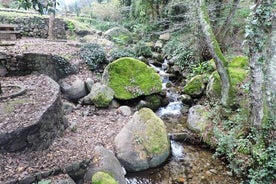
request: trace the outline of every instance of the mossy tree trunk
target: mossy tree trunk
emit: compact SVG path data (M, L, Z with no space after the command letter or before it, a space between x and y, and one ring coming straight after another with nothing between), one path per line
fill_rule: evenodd
M250 73L251 82L250 89L250 117L249 119L253 126L257 127L259 129L270 120L276 121L275 118L276 106L275 108L276 100L276 61L276 28L275 15L273 16L272 1L264 0L264 1L256 3L255 7L250 17L250 27L247 31L247 38L249 42L249 56L251 72ZM270 16L263 16L268 15Z
M230 78L226 68L227 64L227 62L222 53L219 45L216 39L210 24L210 21L207 8L206 5L205 0L197 0L197 7L199 19L202 31L206 40L208 47L208 49L215 62L217 70L219 74L221 81L222 90L221 91L221 102L224 106L228 106L229 104L230 81Z

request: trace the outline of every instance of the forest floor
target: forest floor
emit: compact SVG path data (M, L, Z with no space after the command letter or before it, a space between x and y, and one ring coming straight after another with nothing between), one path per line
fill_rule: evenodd
M40 172L49 170L55 168L64 168L74 163L93 158L95 146L102 145L110 150L114 150L114 138L128 121L130 117L123 116L116 108L102 109L95 108L94 106L87 106L75 105L74 111L65 115L69 126L64 132L62 136L55 139L51 146L47 149L42 151L25 152L0 154L0 183L16 179L22 179L27 176ZM50 53L70 57L72 62L77 62L79 59L77 55L80 43L74 42L59 42L49 41L42 39L27 39L25 38L18 41L15 46L7 48L0 47L0 51L7 49L11 52L17 53L24 52L34 52L48 54ZM99 80L99 75L93 74L88 70L84 64L80 64L80 72L77 74L68 78L77 77L84 79L90 77L96 81ZM4 85L10 83L12 78L1 77L0 79L3 86ZM14 123L19 123L22 119L13 117ZM18 111L24 111L24 106L18 106ZM42 91L32 95L41 95ZM32 86L26 86L27 88Z

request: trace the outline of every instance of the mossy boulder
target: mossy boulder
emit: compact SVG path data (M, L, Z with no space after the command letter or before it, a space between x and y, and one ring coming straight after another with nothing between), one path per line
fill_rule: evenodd
M132 118L123 128L120 132L115 138L115 147L118 158L127 171L139 171L158 166L166 160L169 155L170 151L170 145L167 134L165 125L163 121L157 116L156 116L154 112L148 108L143 108L134 114Z
M210 123L211 123L209 119L208 120L209 113L208 109L206 107L199 105L195 105L197 106L194 106L189 109L187 122L188 124L188 128L193 131L198 133L202 133Z
M128 57L123 57L109 64L105 69L103 74L102 81L111 88L112 88L115 93L115 98L123 100L128 100L136 98L140 96L153 94L156 93L160 93L162 89L162 83L160 77L154 70L154 69L148 66L144 63L136 59Z
M193 97L199 97L203 92L205 88L204 81L204 77L202 75L198 75L190 79L184 87L183 89L183 93L187 94Z
M108 107L110 103L113 99L114 95L114 91L109 87L105 85L98 83L97 83L93 85L90 92L88 96L89 96L90 99L96 107Z
M241 83L246 78L248 74L248 70L242 68L236 67L229 67L228 70L228 72L230 76L231 89L230 94L233 98L236 91L236 85ZM209 81L206 89L206 93L207 97L211 99L218 98L221 96L221 81L219 75L217 71L216 71L212 73L209 79Z
M237 56L233 58L228 65L228 67L242 68L245 69L249 66L248 58L244 56Z
M92 178L91 184L119 184L112 176L107 173L99 171L100 172L95 173Z

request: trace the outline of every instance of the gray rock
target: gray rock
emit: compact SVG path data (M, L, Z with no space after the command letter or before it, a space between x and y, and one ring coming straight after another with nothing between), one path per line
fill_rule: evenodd
M65 113L65 114L69 114L69 113L73 112L74 108L75 108L74 104L73 104L69 102L63 102L62 104L62 108Z
M48 181L52 184L75 184L74 180L72 178L71 179L69 175L65 174L60 174L62 175L53 176L49 178L43 180L38 183L44 183L42 182L49 183L46 181Z
M84 177L84 182L90 183L93 175L99 171L105 172L110 174L121 184L125 184L126 182L124 175L126 174L125 170L123 168L120 164L120 163L112 151L108 150L101 146L97 146L95 149L95 155L96 155L98 159L94 159L94 162L89 166L87 171Z
M165 34L161 34L159 37L159 39L165 41L169 41L171 37L170 33L163 33Z
M96 107L108 107L111 102L113 99L114 95L114 91L109 87L103 84L99 83L95 83L92 87L92 88L88 96Z
M115 147L118 158L127 171L138 171L145 170L149 168L155 167L161 164L166 160L169 155L170 151L170 146L166 130L164 123L153 111L148 108L143 108L134 114L132 118L123 128L120 132L115 138Z
M184 94L183 93L180 97L180 101L181 100L183 104L185 104L189 106L191 106L193 102L193 100L190 95Z
M209 113L208 109L205 106L197 105L190 108L188 114L188 118L187 122L188 124L188 128L193 131L200 133L202 133L211 122L210 121L208 118Z
M132 111L130 107L128 106L121 106L118 108L118 112L125 116L130 116L132 113Z
M90 92L92 87L94 83L94 82L91 78L87 78L85 81L85 85L88 92Z
M61 85L61 90L68 99L74 102L76 102L83 97L87 95L87 94L84 81L78 78L76 78L76 80L70 86L69 84L65 82L61 82L60 87Z
M156 51L160 51L163 47L163 42L161 40L157 40L157 41L154 46L154 48Z
M0 77L2 77L6 75L7 73L8 75L8 73L7 69L0 64Z

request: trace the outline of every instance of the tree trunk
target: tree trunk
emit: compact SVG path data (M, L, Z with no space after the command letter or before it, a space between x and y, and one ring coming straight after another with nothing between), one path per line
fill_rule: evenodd
M218 30L216 35L217 35L219 42L220 40L222 44L225 39L229 30L230 30L229 27L231 24L231 22L239 4L240 0L233 0L232 6L230 10L226 20L224 22L220 27Z
M56 1L54 0L51 2L53 3L53 7L50 8L49 22L48 27L48 39L53 40L54 40L55 36L54 38L54 25L55 17Z
M206 40L208 47L208 49L214 60L216 65L217 70L221 80L221 101L224 106L228 106L229 102L230 82L229 74L228 73L226 69L227 63L220 49L220 47L214 35L213 31L211 27L207 9L206 7L205 0L197 0L198 10L199 19L202 31Z
M267 68L265 74L266 78L265 79L265 86L266 92L265 90L266 98L266 103L268 111L267 114L269 118L273 119L272 117L274 116L275 118L276 106L276 14L274 14L272 21L271 33L269 37L270 38L269 41L270 41L268 45L268 54L267 65L266 63ZM274 118L274 125L276 120Z
M276 107L275 108L276 100L276 61L276 27L275 16L272 15L272 10L269 12L264 8L271 8L273 5L268 2L261 2L257 3L251 16L251 22L255 22L250 25L251 30L250 31L254 33L251 37L249 34L249 56L251 72L250 75L251 79L250 92L250 116L249 118L252 125L259 129L270 120L275 117ZM260 17L260 11L267 11L262 13L270 14L270 13L272 17ZM270 20L273 26L269 25ZM256 22L253 21L260 21Z
M0 94L2 94L1 82L0 85Z

